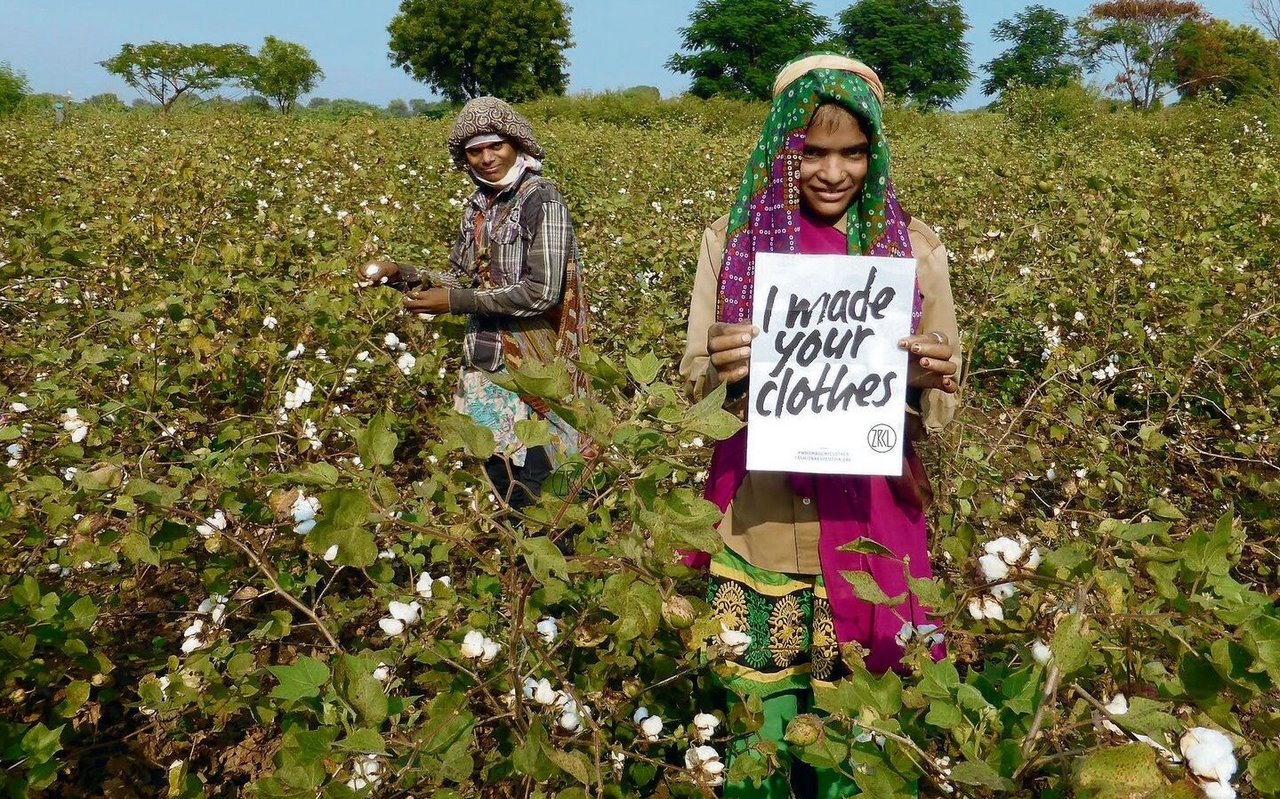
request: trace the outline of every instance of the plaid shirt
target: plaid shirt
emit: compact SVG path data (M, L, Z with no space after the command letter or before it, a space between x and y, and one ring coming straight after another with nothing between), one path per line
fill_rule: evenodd
M546 312L562 301L566 268L571 258L577 259L577 242L570 216L561 194L550 181L531 173L514 186L493 197L478 189L469 197L456 241L450 251L448 272L401 266L401 275L406 288L426 282L448 287L450 312L470 314L470 321L464 344L464 363L491 372L503 367L501 332L505 317L532 317ZM482 286L476 255L481 254L474 235L476 216L484 213L481 241L488 250L489 287Z

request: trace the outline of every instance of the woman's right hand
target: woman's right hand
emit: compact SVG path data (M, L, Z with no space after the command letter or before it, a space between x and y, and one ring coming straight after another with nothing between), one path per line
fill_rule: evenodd
M400 278L400 267L392 261L375 260L367 263L357 268L357 274L358 280L362 286L371 286L397 282Z
M707 348L711 363L716 369L722 382L735 382L748 376L750 363L751 342L760 330L751 324L730 324L717 322L709 326L707 337Z

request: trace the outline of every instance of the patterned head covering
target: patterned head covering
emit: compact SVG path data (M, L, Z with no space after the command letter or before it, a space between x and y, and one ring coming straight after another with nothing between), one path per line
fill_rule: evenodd
M837 103L857 117L869 141L869 165L865 183L847 211L848 254L910 257L911 247L907 229L909 220L898 204L889 173L890 158L878 92L879 80L865 64L831 54L807 54L785 66L775 82L776 95L759 140L750 157L729 219L726 248L720 277L718 319L727 323L750 322L756 252L800 253L800 168L809 124L819 105Z
M472 138L484 134L498 134L508 139L520 152L539 160L545 158L545 152L534 138L532 128L527 119L520 115L506 102L496 97L485 96L473 99L466 104L456 119L447 140L448 149L455 165L460 169L465 168L464 144Z

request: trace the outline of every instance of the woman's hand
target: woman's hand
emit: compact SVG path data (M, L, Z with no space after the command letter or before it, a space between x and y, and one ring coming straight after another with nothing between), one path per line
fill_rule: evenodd
M946 334L936 331L925 334L907 337L899 341L899 347L909 352L908 378L907 383L909 387L921 389L938 389L948 393L955 393L959 388L955 377L957 366L949 360L953 353L952 345Z
M730 324L717 322L708 327L707 347L711 363L716 368L722 382L735 382L748 376L750 363L751 341L759 333L759 329L750 324Z
M406 311L419 314L441 314L450 312L449 299L449 289L441 287L435 287L420 291L407 292L402 303Z
M400 267L392 261L371 261L357 268L357 278L361 285L370 286L398 282L400 278Z

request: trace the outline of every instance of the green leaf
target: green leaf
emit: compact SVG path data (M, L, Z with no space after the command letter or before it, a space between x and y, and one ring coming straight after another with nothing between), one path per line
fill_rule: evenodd
M869 538L861 537L838 547L838 551L881 556L897 559L895 554L887 547Z
M152 547L149 539L140 533L134 532L125 535L120 541L120 551L129 560L136 563L146 563L153 566L158 566L162 563L158 552Z
M1267 672L1274 682L1280 682L1280 620L1274 616L1268 615L1254 619L1241 628L1244 646L1257 658L1259 667Z
M11 515L14 505L12 500L9 494L3 491L0 491L0 520L6 519Z
M1251 758L1248 765L1247 771L1256 789L1265 796L1280 796L1280 751L1271 750L1258 753Z
M55 712L62 718L71 719L87 701L90 695L91 688L88 682L81 680L73 680L66 688L64 699L55 707Z
M1184 514L1167 500L1161 497L1152 497L1148 503L1148 509L1156 518L1173 521L1182 520L1186 518Z
M540 419L527 419L516 422L514 429L517 437L526 447L536 447L551 444L553 440L550 431L550 425L548 421Z
M895 597L890 597L879 587L871 573L860 571L840 571L841 576L851 584L856 595L862 600L876 605L895 606L903 603L908 595L904 593Z
M372 675L377 665L369 660L342 654L336 661L334 671L334 685L338 693L356 712L363 723L376 726L382 724L388 716L389 702L381 683Z
M1055 663L1065 675L1070 675L1087 665L1092 649L1093 634L1085 634L1085 617L1079 614L1071 614L1060 622L1050 643L1050 647Z
M585 785L591 785L593 781L591 764L585 754L578 751L568 752L557 749L549 745L545 750L547 757L557 766Z
M394 452L399 441L397 436L390 429L395 419L394 415L384 412L375 415L370 421L366 428L356 435L359 457L365 466L388 466L394 463Z
M330 670L325 664L309 656L302 656L293 664L281 666L272 666L268 668L279 682L271 695L277 698L288 700L298 700L319 696L321 688L330 680Z
M496 445L493 433L489 428L476 424L470 417L454 412L439 415L436 424L442 436L443 443L450 449L463 449L478 459L486 460L496 452Z
M60 737L66 725L62 725L51 730L41 723L37 723L24 734L21 740L22 748L28 758L34 763L42 763L49 760L61 748Z
M543 536L522 539L520 546L530 570L540 583L546 583L554 575L564 579L568 578L568 565L563 554L549 539Z
M628 372L633 380L640 385L648 385L654 382L663 362L650 350L640 357L627 355L625 359Z
M383 737L374 729L362 728L353 731L346 737L335 744L336 748L352 752L366 754L387 754Z
M377 555L377 546L372 532L366 528L371 507L367 496L361 491L350 489L336 489L323 494L320 498L322 509L321 519L305 539L308 550L314 554L322 556L335 544L338 548L337 555L333 562L338 565L366 567L375 563Z
M1153 791L1168 784L1157 763L1155 750L1144 744L1135 743L1130 745L1102 750L1086 756L1081 762L1076 777L1077 787L1088 790L1111 790L1118 787L1128 789L1125 796Z
M1015 790L1017 786L1013 782L997 773L992 767L983 761L975 760L959 761L952 766L951 779L959 784L973 785L996 790L1005 791Z

